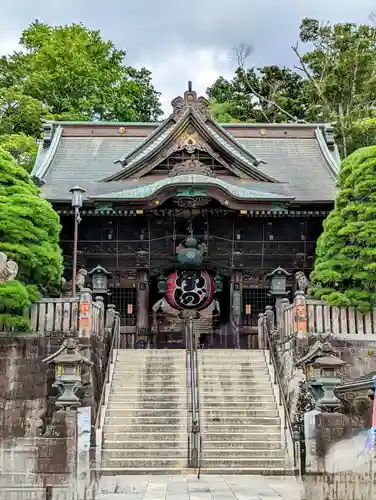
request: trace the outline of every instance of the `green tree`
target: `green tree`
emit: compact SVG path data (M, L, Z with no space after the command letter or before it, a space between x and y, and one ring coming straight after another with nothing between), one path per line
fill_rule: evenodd
M335 207L324 222L324 230L317 243L315 268L311 275L313 286L311 292L315 297L320 298L333 305L355 306L367 310L371 310L376 302L376 146L370 146L358 150L347 157L342 164L339 179L339 193L335 203Z
M0 88L0 135L6 134L21 133L37 138L40 137L43 120L51 117L48 108L38 100L20 91L17 87L5 88Z
M252 52L251 46L241 43L235 50L238 66L233 77L230 81L220 76L213 85L206 90L215 113L218 109L217 104L226 104L226 115L236 121L249 122L288 122L306 119L307 113L307 105L304 91L306 82L301 76L291 69L274 65L260 68L246 67L247 61Z
M116 48L112 42L103 40L99 31L91 30L79 23L68 26L51 26L35 21L23 32L20 39L21 51L12 55L2 64L6 70L7 76L3 78L9 88L17 87L22 93L47 106L53 115L78 116L82 119L111 119L123 121L146 120L150 121L158 118L161 114L159 95L152 85L150 72L144 68L137 70L124 64L125 51Z
M37 141L32 137L28 136L23 133L16 134L0 135L0 147L12 155L18 164L23 167L26 171L30 173L33 167L38 149Z
M304 18L300 27L300 40L304 45L303 52L299 50L298 43L293 49L299 61L297 69L307 79L306 93L310 109L310 115L316 121L334 122L336 126L336 136L344 157L355 147L360 146L351 138L353 123L374 114L376 87L375 65L376 57L376 27L371 24L357 25L353 23L340 23L333 25L326 23L321 23L317 20Z
M17 164L9 153L0 148L0 251L4 252L10 258L17 262L19 269L17 279L0 285L0 323L20 329L26 329L27 323L24 313L28 306L38 298L40 293L53 295L59 288L63 270L62 255L59 245L59 237L61 228L58 216L49 202L40 197L38 189L29 178L26 170Z

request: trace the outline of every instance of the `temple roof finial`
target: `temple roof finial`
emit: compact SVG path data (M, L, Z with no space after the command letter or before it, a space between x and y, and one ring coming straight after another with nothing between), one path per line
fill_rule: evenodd
M204 97L198 97L196 92L193 90L192 81L188 81L188 89L184 93L184 97L177 97L171 102L173 109L172 115L176 118L186 111L188 107L191 108L206 118L209 116L208 109L208 103Z

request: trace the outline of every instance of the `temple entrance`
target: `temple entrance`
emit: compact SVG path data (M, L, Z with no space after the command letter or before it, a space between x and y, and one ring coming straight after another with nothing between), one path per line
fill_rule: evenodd
M233 329L231 325L230 297L231 293L230 286L230 278L224 277L222 281L223 286L221 292L216 294L215 298L211 304L198 313L200 318L195 319L193 323L198 345L200 349L217 348L233 348L235 345ZM154 278L151 282L150 291L150 301L149 316L151 319L151 332L154 346L159 349L172 348L186 348L187 341L185 337L184 323L180 316L180 311L171 307L165 299L158 287L158 279Z

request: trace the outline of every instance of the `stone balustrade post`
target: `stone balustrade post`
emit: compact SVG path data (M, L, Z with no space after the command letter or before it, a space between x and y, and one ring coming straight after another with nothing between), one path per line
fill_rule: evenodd
M79 338L91 338L92 326L93 311L92 302L92 291L88 288L83 288L80 295L79 310Z
M107 335L112 332L111 331L113 324L115 316L115 305L111 303L107 305L107 308L105 318L105 327L106 335Z
M258 349L267 349L267 345L265 345L264 330L264 325L265 317L264 313L259 313L258 318Z
M295 292L294 303L293 317L294 321L294 331L298 339L302 339L307 337L307 303L305 294L303 290L299 290Z
M281 310L280 323L278 328L279 336L280 340L284 340L286 336L286 331L285 314L284 312L286 307L290 305L290 301L286 298L281 299Z
M105 315L104 313L105 311L104 298L101 296L96 296L95 301L95 303L99 306L100 312L100 316L98 322L98 331L97 333L102 340L104 336L105 319Z
M265 309L265 313L267 320L267 325L269 332L272 332L274 330L275 326L275 318L274 311L272 306L268 305Z

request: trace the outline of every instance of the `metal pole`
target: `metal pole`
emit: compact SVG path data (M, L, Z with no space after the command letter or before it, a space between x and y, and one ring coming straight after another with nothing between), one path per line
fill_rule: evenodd
M78 229L80 218L79 212L79 208L75 207L74 226L74 236L73 253L72 276L72 297L76 297L76 283L77 267L77 263L78 241Z

